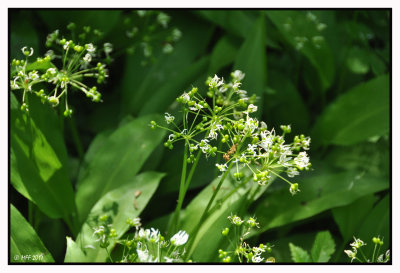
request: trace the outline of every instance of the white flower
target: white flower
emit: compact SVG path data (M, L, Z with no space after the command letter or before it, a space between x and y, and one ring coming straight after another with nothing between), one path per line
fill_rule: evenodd
M188 108L193 111L198 111L203 108L205 108L203 106L197 103L195 103L195 105L191 107Z
M260 257L261 256L256 255L252 257L252 262L255 263L259 263L263 261L265 259Z
M86 63L90 63L92 59L92 57L88 52L83 58L83 59Z
M29 71L28 78L34 80L39 79L38 71L31 71L30 73Z
M93 45L94 44L90 43L85 45L86 49L89 53L94 53L96 49Z
M232 224L240 226L238 225L240 225L244 222L239 216L235 215L231 216L228 217L228 218L231 222Z
M256 155L255 149L257 148L257 145L248 144L248 146L247 150L249 154Z
M291 167L289 168L288 168L286 172L288 173L286 174L290 177L293 177L297 175L299 175L299 173L296 168Z
M299 169L306 168L309 164L309 160L308 156L306 152L300 152L298 156L294 159L294 161L296 165Z
M63 47L65 51L66 50L70 47L69 46L70 42L68 41L66 41Z
M216 88L224 84L223 79L224 78L220 79L216 74L213 79L212 77L212 79L209 84L210 87L215 88Z
M107 55L113 51L113 45L110 43L104 43L104 51L106 55Z
M352 249L355 251L348 250L344 250L345 254L350 258L351 258L351 262L356 258L357 250L358 249Z
M249 117L250 116L247 116L246 123L245 122L246 128L250 133L253 133L254 130L258 128L258 124L259 124L257 120Z
M168 124L169 124L174 121L175 117L166 112L165 115L165 119L167 123Z
M233 78L237 81L241 81L245 76L245 75L242 71L238 70L235 70L235 71L231 73L232 78Z
M257 111L258 107L252 104L251 103L248 107L247 112L249 113L253 113Z
M181 230L173 236L170 241L173 245L178 246L184 245L187 242L189 235L184 231Z
M154 258L154 261L152 255L149 255L149 253L148 249L144 246L143 247L141 242L138 242L136 252L137 250L138 257L140 262L156 262L156 258Z
M30 51L28 56L32 56L34 52L34 50L31 46ZM23 54L25 54L27 47L26 46L21 49L21 50Z
M12 82L11 80L11 88L14 89L20 89L19 85L15 82L21 77L17 76L16 76Z
M220 170L218 171L225 172L227 169L227 165L225 164L218 164L217 162L216 167Z
M210 142L206 139L204 139L201 141L199 146L203 153L208 153L208 152L211 148L211 146L207 143Z
M367 245L360 239L356 239L358 238L352 237L354 238L354 242L349 245L357 249L365 245Z
M53 76L57 74L57 72L55 68L50 68L45 72L48 74L52 75Z
M232 88L235 90L238 90L241 85L241 82L235 80L233 86L232 84Z
M190 95L189 97L188 93L184 92L181 96L183 104L184 103L186 103L190 101Z

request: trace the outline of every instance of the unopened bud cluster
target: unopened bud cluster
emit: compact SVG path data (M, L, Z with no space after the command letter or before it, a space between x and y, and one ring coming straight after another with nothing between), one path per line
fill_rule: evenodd
M345 254L350 258L352 263L355 260L361 263L385 263L389 261L390 259L390 250L387 250L384 254L380 254L380 252L381 248L384 243L382 239L381 240L379 236L378 237L374 237L372 238L372 242L374 245L374 249L371 257L369 258L363 253L361 248L367 244L365 243L360 239L354 237L354 241L349 245L353 248L349 250L344 250ZM360 253L361 251L361 255L357 255Z

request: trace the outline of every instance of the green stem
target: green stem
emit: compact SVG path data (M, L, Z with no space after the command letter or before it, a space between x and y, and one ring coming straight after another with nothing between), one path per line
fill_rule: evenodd
M372 257L372 262L375 262L375 255L377 244L375 244Z
M84 155L82 143L81 143L78 131L76 127L75 119L72 117L70 117L69 120L72 136L73 141L76 147L77 152L79 156L80 161L82 161Z
M113 263L113 261L107 247L105 249L111 262Z
M169 229L168 232L169 235L175 232L178 224L180 211L183 200L183 194L185 187L186 174L187 166L187 162L188 144L186 141L184 147L183 163L179 192L178 203L174 213L172 224L171 224Z

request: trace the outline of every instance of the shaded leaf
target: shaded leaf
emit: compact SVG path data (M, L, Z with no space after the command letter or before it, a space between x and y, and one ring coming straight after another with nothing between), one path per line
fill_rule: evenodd
M293 261L299 263L307 263L312 262L310 256L307 251L306 251L300 247L293 245L295 244L289 243L290 253L291 251L291 256Z
M236 47L232 40L233 39L228 36L223 36L217 43L214 47L210 57L210 62L208 70L208 75L212 76L213 75L217 73L220 69L233 63L237 54L238 49Z
M322 231L317 234L312 248L311 251L311 255L313 262L328 262L331 256L335 251L335 243L329 231Z
M330 144L343 145L352 145L367 139L373 136L381 136L387 134L389 127L389 77L384 75L357 86L348 91L327 107L317 121L311 134L315 145L321 144L326 145Z
M33 228L25 219L17 209L10 203L10 262L13 263L49 263L54 262L53 258L40 239Z
M261 98L262 101L267 79L266 59L265 38L266 35L265 30L265 20L263 15L260 15L257 21L253 25L247 37L238 52L234 65L234 69L238 69L244 72L246 75L242 83L243 83L242 88L248 91L249 95L255 94Z
M107 139L93 156L93 159L82 172L79 176L80 177L77 186L76 202L79 214L80 221L83 222L94 205L105 193L131 181L139 171L146 159L160 142L165 134L163 130L152 130L149 125L151 120L159 121L161 117L153 115L138 118L120 127L107 137Z
M49 115L47 121L47 125L42 115L46 113L47 109L41 109L47 106L33 107L28 116L19 109L19 103L11 92L11 101L10 106L11 110L10 125L11 158L11 182L17 191L33 202L47 215L52 218L58 218L65 217L75 211L74 194L71 184L66 174L65 163L67 161L66 152L62 136L55 126L55 120ZM50 144L55 142L54 146Z
M117 238L121 237L130 227L125 221L129 218L134 218L140 215L143 210L156 190L164 174L155 172L147 172L136 176L127 183L117 188L110 191L106 194L95 204L82 228L81 232L77 237L76 242L85 253L85 258L77 257L87 262L105 262L108 256L106 251L99 246L96 236L93 236L94 228L99 226L98 217L104 215L108 215L110 220L118 235ZM69 261L73 262L76 256L70 256ZM114 247L114 243L110 243L109 250ZM137 197L137 192L141 193Z
M255 215L257 215L260 222L260 233L272 228L281 226L316 215L324 211L332 208L346 205L351 203L363 196L386 189L390 186L387 180L366 175L363 176L354 172L343 172L334 174L324 172L323 174L315 175L308 178L301 179L297 179L301 192L291 197L286 187L282 190L278 190L264 197L263 201L256 207Z

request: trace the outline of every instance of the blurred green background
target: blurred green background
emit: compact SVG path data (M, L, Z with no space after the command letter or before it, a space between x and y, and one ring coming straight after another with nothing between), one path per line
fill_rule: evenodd
M151 114L177 111L176 97L193 86L205 93L205 79L216 74L228 78L231 71L240 68L246 75L242 88L258 96L259 119L276 128L283 124L291 124L293 133L312 136L310 154L313 170L296 178L302 192L292 198L283 183L276 183L248 210L260 220L260 232L252 237L252 241L267 241L275 245L273 252L277 262L290 262L289 242L310 250L316 232L328 229L335 240L336 251L330 262L349 262L343 251L355 235L368 243L367 248L372 246L371 237L379 235L385 239L385 249L390 247L391 192L390 187L390 142L391 9L361 10L176 10L164 10L171 18L169 25L177 28L183 33L171 54L162 54L162 44L157 45L151 62L138 49L131 55L123 50L126 43L125 24L127 18L135 18L131 10L31 10L9 9L9 59L22 58L20 50L23 46L34 47L36 57L46 53L45 41L47 34L57 29L67 34L66 26L72 21L79 27L89 25L102 31L104 35L96 43L111 42L118 53L108 67L110 75L105 85L99 87L104 102L94 105L77 91L68 98L74 110L73 120L76 124L84 153L100 149L102 139L106 138L119 127L132 120ZM179 145L172 151L163 148L161 137L153 141L152 152L144 156L136 171L158 171L167 173L141 215L144 226L163 226L163 217L169 214L175 207L179 184L181 158L183 147ZM66 247L65 235L72 235L61 219L53 219L38 208L34 214L34 228L56 261L63 261ZM87 153L81 163L70 127L65 126L61 135L67 152L66 172L75 190L80 173L92 154ZM191 186L184 206L215 177L213 158L201 161ZM10 200L27 219L29 213L26 199L10 185ZM129 147L138 145L145 135L130 140L129 136L124 140ZM55 110L47 109L46 116L56 116ZM118 154L109 155L119 161Z

